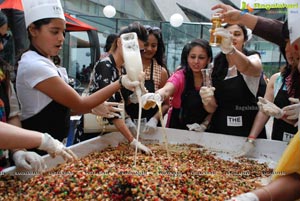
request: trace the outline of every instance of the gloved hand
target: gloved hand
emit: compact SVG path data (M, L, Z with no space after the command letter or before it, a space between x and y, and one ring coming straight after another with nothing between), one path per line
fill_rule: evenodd
M259 108L260 111L269 116L272 116L278 119L282 118L282 117L284 114L283 110L281 109L273 103L269 101L268 100L261 97L258 97L259 100L257 104Z
M259 201L259 199L254 193L250 192L246 193L245 193L232 198L229 200L226 201Z
M186 125L189 129L191 131L204 132L207 128L207 126L203 124L201 124L199 125L198 123L194 123L192 124L188 124Z
M286 118L290 120L293 120L298 119L299 115L299 111L300 107L299 99L295 98L289 98L289 100L292 104L283 108L284 113L287 117Z
M214 89L214 87L210 87L202 86L199 92L200 96L201 96L202 102L205 106L206 105L211 101L214 96L215 87Z
M220 45L221 51L225 54L232 53L230 52L234 51L234 47L232 41L232 34L226 29L222 27L218 28L216 28L214 34L215 35L221 36L222 37L222 41Z
M149 118L151 119L146 123L144 128L143 133L147 134L151 134L155 132L157 127L158 120L154 117L151 117L153 118Z
M138 98L136 94L137 93L133 93L129 96L129 100L131 103L138 104Z
M129 75L122 75L121 77L120 75L119 81L122 86L129 90L134 91L136 87L138 87L140 85L140 81L131 81L128 76Z
M152 151L147 147L135 139L129 144L135 149L136 147L147 154L152 154Z
M132 118L126 118L125 121L126 126L127 126L130 131L132 135L136 137L137 133L137 129L136 126L131 119Z
M66 147L59 141L50 136L49 134L45 133L42 138L42 140L41 144L38 148L38 149L43 150L49 153L50 156L54 158L55 157L58 155L61 155L65 161L71 161L75 159L77 159L77 157L71 150Z
M255 147L255 143L254 145L255 139L249 138L248 137L246 141L243 145L241 149L241 151L240 149L236 156L237 157L247 156Z
M149 108L153 108L157 105L155 104L160 104L162 103L164 99L160 94L156 93L148 93L144 94L141 98L141 102L142 106L145 110L151 109Z
M96 115L99 115L106 118L121 117L120 112L124 112L122 111L124 110L118 107L120 103L114 102L107 102L105 101L104 103L100 104L91 110L92 113Z
M40 172L47 168L46 164L45 164L44 160L41 156L34 152L25 151L21 150L17 150L13 155L13 159L15 163L16 167L17 167L28 170L28 171L39 172Z

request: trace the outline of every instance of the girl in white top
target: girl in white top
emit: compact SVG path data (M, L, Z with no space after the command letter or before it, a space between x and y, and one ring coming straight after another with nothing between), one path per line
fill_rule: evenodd
M56 67L50 57L58 55L63 46L66 23L60 1L47 0L42 2L38 2L34 0L23 0L26 25L30 42L30 48L22 56L18 64L18 69L16 81L17 94L21 105L21 110L22 114L21 118L23 127L29 129L49 133L55 138L61 141L67 136L69 128L70 115L87 113L97 106L102 103L123 86L132 90L140 83L138 82L132 82L124 75L117 81L89 96L85 97L81 97L73 88L68 85L63 78L62 71Z

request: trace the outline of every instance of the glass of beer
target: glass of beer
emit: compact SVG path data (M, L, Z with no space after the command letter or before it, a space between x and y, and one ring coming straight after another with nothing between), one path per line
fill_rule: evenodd
M214 35L215 31L215 29L221 27L221 19L220 17L221 13L214 13L212 16L211 20L212 24L212 27L210 33L210 38L209 42L210 46L217 46L221 44L222 37L220 36Z

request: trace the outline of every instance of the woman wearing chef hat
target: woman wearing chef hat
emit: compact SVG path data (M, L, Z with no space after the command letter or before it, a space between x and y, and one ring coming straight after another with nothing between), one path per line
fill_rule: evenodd
M30 42L29 50L23 53L19 62L16 81L17 94L21 105L21 114L22 127L42 132L51 133L52 136L60 141L67 137L69 126L70 117L71 113L76 114L88 113L94 108L98 106L123 86L134 91L135 86L139 85L139 81L131 82L125 74L118 80L106 87L87 97L82 97L63 80L63 72L57 68L50 57L58 55L63 46L66 23L63 10L59 0L23 0L23 4L25 16L25 22Z

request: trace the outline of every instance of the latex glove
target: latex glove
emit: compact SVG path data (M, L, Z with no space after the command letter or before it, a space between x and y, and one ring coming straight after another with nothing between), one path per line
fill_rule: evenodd
M143 95L147 93L148 93L148 91L145 86L145 72L141 72L140 76L139 74L140 86L142 94L140 95Z
M131 81L128 76L129 75L122 75L121 77L120 75L119 81L122 86L129 90L134 91L136 87L138 87L140 85L140 81Z
M260 111L269 116L272 116L278 119L282 118L282 117L284 114L283 110L281 109L273 103L269 101L268 100L261 97L258 97L259 100L257 104L259 108Z
M214 87L210 87L202 86L199 92L200 96L201 96L202 102L204 105L208 105L209 102L213 99L214 95L215 88Z
M71 150L66 147L59 141L50 136L49 134L45 133L42 138L42 140L41 144L38 148L38 149L43 150L49 153L50 156L54 158L55 157L58 155L61 155L65 161L71 161L75 159L77 159L77 157Z
M144 94L141 98L141 104L144 109L147 110L151 108L154 108L158 102L158 104L161 104L164 99L159 93L148 93Z
M135 139L129 144L134 148L137 147L138 149L146 153L147 154L152 154L152 151L147 147Z
M126 126L127 126L130 131L132 135L136 136L137 134L137 130L136 126L131 119L132 118L126 118L125 121Z
M138 104L138 98L136 94L137 93L133 93L129 96L129 100L131 103Z
M186 125L189 129L191 131L204 132L207 128L208 127L203 124L198 125L200 124L197 123L194 123L192 124L188 124Z
M255 147L255 143L254 145L255 139L253 139L247 138L246 142L243 145L241 149L237 154L236 157L238 157L247 156Z
M151 134L155 132L157 127L158 120L156 118L152 117L153 118L149 118L151 119L146 123L144 128L143 133L147 134Z
M234 51L234 47L232 41L232 34L226 29L222 27L218 28L216 28L215 31L214 35L217 35L222 37L222 41L220 45L221 51L225 54L232 53L230 52Z
M44 160L41 156L34 152L25 151L21 150L17 150L13 155L13 159L15 163L16 167L17 167L28 170L28 171L41 172L48 167L46 165L44 161Z
M96 115L99 115L103 117L108 118L121 117L120 112L123 112L123 109L121 108L119 108L120 103L114 102L106 102L105 100L105 102L97 106L91 110L92 113Z
M246 193L245 193L232 198L229 200L226 201L259 201L259 199L254 193L250 192Z

